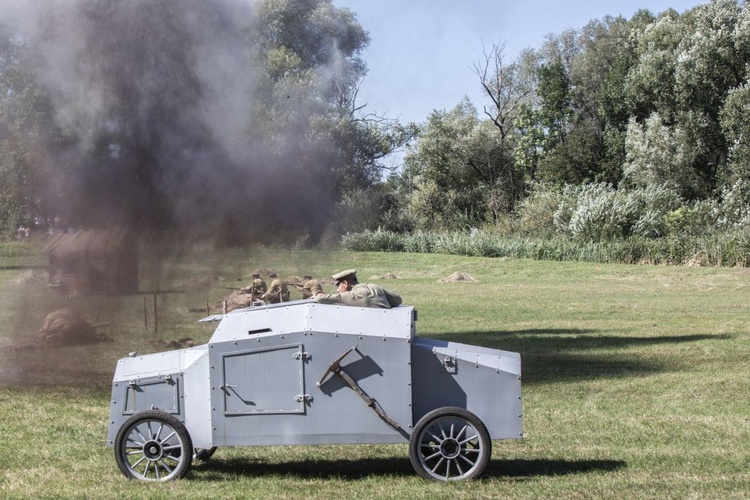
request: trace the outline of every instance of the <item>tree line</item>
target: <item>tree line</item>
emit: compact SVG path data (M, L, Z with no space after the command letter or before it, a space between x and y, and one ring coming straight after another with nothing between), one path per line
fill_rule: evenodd
M420 230L465 230L473 227L518 235L567 236L590 241L636 236L650 238L731 230L750 224L750 156L748 71L750 67L750 13L742 1L714 0L680 14L672 9L656 15L641 9L629 19L611 16L548 37L540 48L529 48L513 60L507 60L500 42L488 46L473 65L486 99L479 107L465 99L452 109L433 111L408 150L403 171L389 179L378 194L361 195L383 209L383 217L348 221L350 231L382 229L400 232ZM341 213L351 213L357 205L344 199Z
M67 15L77 19L81 38L67 39L60 14L38 12L34 22L47 30L24 31L31 24L0 18L0 224L7 232L36 216L60 216L76 225L142 224L151 227L194 226L196 218L233 235L306 232L315 243L328 228L338 235L380 229L400 233L482 230L533 236L562 236L591 241L635 237L650 238L742 230L750 224L750 140L748 136L750 37L750 14L741 0L712 0L683 13L639 11L630 18L608 17L548 37L540 48L528 48L509 61L501 42L488 44L472 64L485 101L460 101L453 109L433 111L423 124L404 123L373 115L356 99L367 68L361 55L370 38L353 13L326 0L261 0L254 2L224 0L211 7L197 1L132 2L132 10L114 9L110 1L71 1ZM389 173L385 161L392 152L405 148L404 167ZM64 64L50 61L60 40L70 42ZM51 42L50 27L60 35Z

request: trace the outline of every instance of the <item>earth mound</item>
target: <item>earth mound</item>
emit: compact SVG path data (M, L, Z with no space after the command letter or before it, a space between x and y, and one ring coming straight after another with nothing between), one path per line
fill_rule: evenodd
M68 308L63 308L48 314L45 318L42 328L39 333L40 339L43 345L48 346L60 346L88 344L105 341L112 341L107 336L97 332L96 327L87 321L79 310Z
M478 281L468 274L463 272L455 272L450 275L446 277L439 279L438 282L443 283L468 282L476 282Z

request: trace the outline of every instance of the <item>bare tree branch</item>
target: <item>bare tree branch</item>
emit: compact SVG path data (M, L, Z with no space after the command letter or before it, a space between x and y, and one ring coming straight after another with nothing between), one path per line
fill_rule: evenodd
M493 43L488 51L483 42L483 58L473 64L474 73L478 76L485 95L491 100L492 106L484 106L483 111L497 127L503 141L511 131L518 106L531 94L531 89L518 78L517 70L514 64L505 64L503 55L505 44Z

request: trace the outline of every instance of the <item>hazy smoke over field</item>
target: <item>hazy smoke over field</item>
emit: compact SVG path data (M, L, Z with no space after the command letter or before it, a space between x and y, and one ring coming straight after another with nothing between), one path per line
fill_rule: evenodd
M328 30L309 29L318 44L303 78L285 80L284 71L272 74L259 41L259 27L269 27L257 22L254 0L0 0L0 81L2 110L13 112L0 117L0 140L16 140L35 173L43 173L41 186L27 190L40 197L43 215L64 217L77 229L100 229L115 225L136 228L204 228L214 229L224 242L243 244L272 229L294 237L308 231L313 241L325 226L330 199L330 176L343 162L324 128L311 134L310 117L325 117L336 81L352 67L346 56L340 56L337 36L345 39L346 22L339 32L335 15ZM56 352L34 351L27 363L0 349L0 379L10 376L25 380L38 364L46 367L39 372L54 381L57 366L65 373L88 370L88 363L60 359ZM164 278L170 271L157 251L156 258L140 260L141 291L162 291L182 286ZM49 311L25 301L15 312L14 333L35 335ZM77 302L91 323L107 323L116 312L98 297L94 300ZM281 44L299 43L293 50L305 57L305 46L294 30ZM180 247L171 240L158 251L179 253ZM159 297L160 305L170 301L169 293ZM261 261L246 265L263 266Z
M283 166L287 152L278 150L281 143L294 148L306 130L288 129L273 151L247 140L254 128L267 125L250 123L251 107L258 106L257 87L264 74L253 64L253 2L245 0L22 0L15 2L0 0L0 20L23 38L33 50L36 80L50 100L57 136L49 141L46 157L54 178L50 184L63 205L58 209L90 227L114 224L144 226L191 225L200 220L218 219L246 220L239 226L250 227L250 219L276 225L306 217L303 227L316 224L313 198L325 195L325 188L296 177L288 183ZM305 94L290 92L294 112L304 116L307 103ZM324 157L309 155L308 161L330 161Z

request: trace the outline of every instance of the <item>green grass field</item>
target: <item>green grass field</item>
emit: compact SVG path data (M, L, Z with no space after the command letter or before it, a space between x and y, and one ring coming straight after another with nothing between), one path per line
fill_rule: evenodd
M352 253L255 250L218 252L205 248L162 255L159 264L141 259L141 290L171 290L157 297L158 332L153 331L153 296L66 298L53 293L41 282L20 279L20 269L0 271L0 498L14 498L452 498L750 498L750 327L750 269L632 266L492 259L418 254ZM196 463L186 479L162 485L128 481L117 469L112 450L105 445L111 377L116 360L131 351L142 353L165 350L161 342L187 337L205 343L216 325L197 324L203 313L189 311L217 304L230 288L248 283L253 268L277 270L282 277L312 273L318 278L348 267L358 268L361 281L373 281L396 291L419 310L418 334L520 352L523 365L524 439L494 443L492 460L483 479L453 484L423 481L410 468L406 445L221 448L207 464ZM61 307L78 307L114 341L95 345L40 349L17 349L36 337L46 313ZM456 270L469 273L477 283L437 283ZM385 273L393 273L397 279L381 279Z

